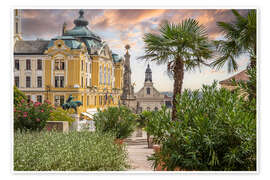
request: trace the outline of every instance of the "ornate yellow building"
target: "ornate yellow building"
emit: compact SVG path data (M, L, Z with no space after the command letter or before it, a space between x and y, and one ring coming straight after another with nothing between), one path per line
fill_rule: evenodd
M122 92L123 70L123 58L120 58L118 54L113 53L105 42L97 35L88 29L88 22L84 17L84 11L80 9L78 18L74 20L75 27L70 30L66 30L66 25L64 22L62 35L47 41L43 40L27 41L20 39L16 41L14 49L14 84L27 95L29 99L42 102L47 99L56 106L62 105L71 94L75 100L79 100L84 104L78 108L78 114L90 111L97 108L105 108L109 106L117 106L120 102L120 96Z

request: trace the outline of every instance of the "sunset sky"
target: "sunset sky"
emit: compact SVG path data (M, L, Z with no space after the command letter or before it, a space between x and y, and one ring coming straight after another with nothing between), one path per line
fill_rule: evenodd
M187 18L195 18L202 24L206 26L209 36L211 40L223 38L216 25L216 21L232 21L234 17L230 9L211 9L207 10L201 9L111 9L85 9L84 17L89 21L88 28L100 36L103 40L107 42L112 51L117 53L123 56L125 52L124 46L128 43L131 47L130 51L131 57L132 81L136 83L135 91L137 91L143 86L144 80L144 74L147 64L146 62L137 60L138 57L144 55L144 44L142 38L144 33L152 32L156 32L160 23L165 20L178 23ZM22 27L23 39L28 40L33 40L40 38L48 40L61 34L63 22L67 22L67 30L74 27L73 21L78 17L78 10L68 9L41 9L37 10L31 9L22 10ZM244 55L237 60L240 67L238 71L231 74L227 73L227 66L217 71L208 67L204 67L194 72L185 72L183 88L196 89L201 88L202 84L210 84L215 80L223 80L246 68L248 61L248 57ZM160 91L173 91L173 81L166 75L166 65L161 65L157 66L153 61L150 64L152 71L154 86ZM243 9L238 11L244 15L248 11Z

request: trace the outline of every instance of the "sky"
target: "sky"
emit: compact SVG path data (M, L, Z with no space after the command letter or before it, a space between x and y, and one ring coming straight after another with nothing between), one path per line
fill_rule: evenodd
M112 51L124 57L125 52L125 45L128 44L132 47L129 51L131 58L131 68L132 72L131 79L136 84L135 91L136 92L143 87L145 71L148 63L149 63L152 70L153 82L157 90L162 91L173 91L173 80L169 78L166 72L166 65L157 65L154 62L146 62L137 58L144 55L144 43L142 38L145 33L157 33L160 23L166 20L171 22L178 23L187 18L192 18L196 19L207 28L208 35L210 40L224 39L222 34L215 24L219 21L230 22L235 19L230 9L225 9L84 9L84 16L89 22L88 28L92 31L100 36L109 46ZM22 12L22 34L24 40L34 40L38 38L48 40L57 36L61 35L63 23L67 22L67 29L71 29L75 26L72 22L79 16L78 9L24 9ZM228 78L245 69L249 62L247 54L238 58L237 60L239 67L238 71L231 73L227 73L227 64L222 69L218 70L207 67L202 67L191 72L185 72L183 84L183 89L200 89L203 84L211 85L214 80L220 81ZM242 9L238 12L243 15L247 14L247 10Z

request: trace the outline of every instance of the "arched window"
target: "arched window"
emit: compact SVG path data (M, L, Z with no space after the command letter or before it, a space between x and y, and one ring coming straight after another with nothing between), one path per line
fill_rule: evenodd
M159 108L155 107L155 111L158 111L158 109Z
M147 94L150 95L150 88L145 89L147 90Z

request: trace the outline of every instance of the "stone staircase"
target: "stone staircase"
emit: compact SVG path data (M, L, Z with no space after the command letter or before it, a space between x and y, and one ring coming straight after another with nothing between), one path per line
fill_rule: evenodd
M147 145L147 139L141 138L136 139L134 138L127 138L129 139L125 139L124 141L126 144L131 146L132 145Z

